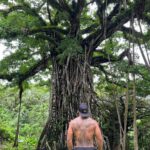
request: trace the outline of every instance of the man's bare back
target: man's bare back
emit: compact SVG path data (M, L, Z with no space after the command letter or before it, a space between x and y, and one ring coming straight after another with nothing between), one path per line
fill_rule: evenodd
M80 116L76 118L69 123L68 133L67 137L68 149L71 150L72 150L73 146L72 141L74 135L75 141L75 147L94 147L94 139L96 138L97 143L98 147L98 150L102 150L103 142L103 140L101 132L98 124L97 121L96 121L90 117L86 118L83 118Z

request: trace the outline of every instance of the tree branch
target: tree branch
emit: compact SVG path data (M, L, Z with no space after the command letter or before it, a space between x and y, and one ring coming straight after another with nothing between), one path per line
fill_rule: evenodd
M90 26L82 30L81 31L82 34L86 34L91 32L98 28L99 24L95 23L96 24L93 24Z
M114 84L121 87L126 88L126 87L125 83L124 85L118 82L114 81L110 79L109 79L108 75L112 76L114 78L119 78L117 76L113 75L105 70L103 66L99 66L98 68L104 73L106 81L110 83Z
M19 73L5 74L0 74L0 79L11 81L14 79L18 80L17 81L17 83L21 83L30 77L35 75L36 73L40 72L40 71L45 69L47 67L50 57L51 56L46 56L48 57L43 58L41 61L37 62L34 66L30 67L28 71L27 70L24 74L22 73L21 73L17 72Z
M111 19L115 16L116 16L117 13L119 13L120 3L117 3L113 9L112 11L107 18L107 22L111 21Z
M105 17L105 12L109 4L114 3L118 3L120 2L116 0L116 1L111 0L107 0L102 3L102 1L100 0L95 0L96 3L98 7L97 14L101 22L102 21L103 23L103 19L107 19ZM113 10L116 11L118 10Z
M65 0L57 0L60 2L58 2L55 0L48 0L48 1L51 6L59 11L63 11L62 12L64 11L68 13L68 14L72 14L70 13L72 12L70 8L66 2Z
M4 74L0 74L0 79L10 81L12 81L14 76L16 76L16 74L10 74L12 75Z
M143 34L135 30L128 27L122 26L119 30L125 33L127 33L133 35L132 32L135 32L134 33L134 35L139 38L143 38L145 36ZM135 31L133 31L133 30L134 30Z
M103 29L98 29L93 33L88 36L84 41L83 39L83 44L86 44L88 46L92 44L95 49L105 38L106 38L110 37L113 33L121 28L126 22L130 20L131 16L136 17L137 9L141 3L138 1L137 0L133 7L127 9L123 11L123 12L116 16L114 21L110 22L106 25L106 27L101 28ZM106 34L104 37L104 28L106 28Z
M70 27L71 25L70 30L70 36L72 37L76 37L76 35L78 35L80 27L80 19L81 13L85 5L85 2L87 1L83 0L79 0L76 2L74 1L73 5L72 3L73 10L71 14L70 15Z
M28 33L31 35L39 32L43 32L47 33L48 36L50 33L54 33L60 36L61 38L61 35L66 35L68 33L67 30L65 30L55 26L42 26L44 27L34 28L32 29L27 32Z
M72 12L72 11L68 4L67 4L66 0L58 0L60 5L63 9L64 10L68 12L70 15Z
M78 0L76 9L75 10L76 18L78 18L78 20L84 7L86 3L86 1L84 0Z
M54 24L51 17L51 12L49 6L48 0L47 1L47 8L48 18L51 24L53 25Z
M63 10L59 3L55 0L48 0L49 4L54 8L55 8L60 11L64 11Z
M0 11L4 16L7 16L9 13L20 10L25 11L25 12L38 18L42 25L46 25L46 23L41 16L37 13L35 9L31 8L28 4L24 3L24 5L19 5L13 6L8 9L4 9L6 10L2 9Z
M23 28L19 30L21 31L11 31L8 29L9 30L5 29L4 29L7 34L3 35L3 34L0 35L0 39L5 38L15 38L20 35L33 35L37 33L46 33L46 35L50 35L54 34L55 38L62 39L62 35L67 34L67 31L57 27L53 26L44 26L42 27L29 29L27 28Z
M113 62L119 61L123 60L124 57L128 57L129 55L129 49L127 49L123 51L118 57L111 55L110 54L108 59L108 54L104 53L106 52L100 52L104 55L102 56L97 56L92 58L90 66L91 65L95 67L98 67L100 64L110 62L110 61Z

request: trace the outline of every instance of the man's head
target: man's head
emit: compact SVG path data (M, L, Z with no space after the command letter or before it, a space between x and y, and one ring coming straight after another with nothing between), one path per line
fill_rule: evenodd
M82 118L86 118L90 116L88 108L88 105L85 103L81 103L79 107L79 113Z

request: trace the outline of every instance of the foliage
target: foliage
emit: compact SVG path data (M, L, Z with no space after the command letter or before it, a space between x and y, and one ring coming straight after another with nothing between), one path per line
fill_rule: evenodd
M78 56L78 55L83 53L83 49L82 48L79 44L77 40L78 39L70 38L68 37L61 41L60 45L58 46L58 50L57 50L59 54L58 57L58 61L59 59L60 63L63 63L69 55L70 58L74 58Z
M29 89L24 92L22 104L21 115L20 125L19 144L19 148L20 150L27 149L34 149L37 143L38 139L38 138L46 120L48 114L47 109L48 111L48 106L49 92L47 87L35 85L29 85L30 89ZM7 90L4 90L4 88L1 84L0 97L0 137L2 141L2 143L5 148L6 149L10 150L11 149L16 149L12 147L15 133L17 120L18 108L19 103L18 102L18 96L16 92L15 93L13 92L17 90L12 87L13 88L7 88Z

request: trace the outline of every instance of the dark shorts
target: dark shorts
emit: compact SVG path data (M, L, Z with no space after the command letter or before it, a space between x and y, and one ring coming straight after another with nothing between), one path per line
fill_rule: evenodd
M73 150L98 150L94 147L74 147Z

